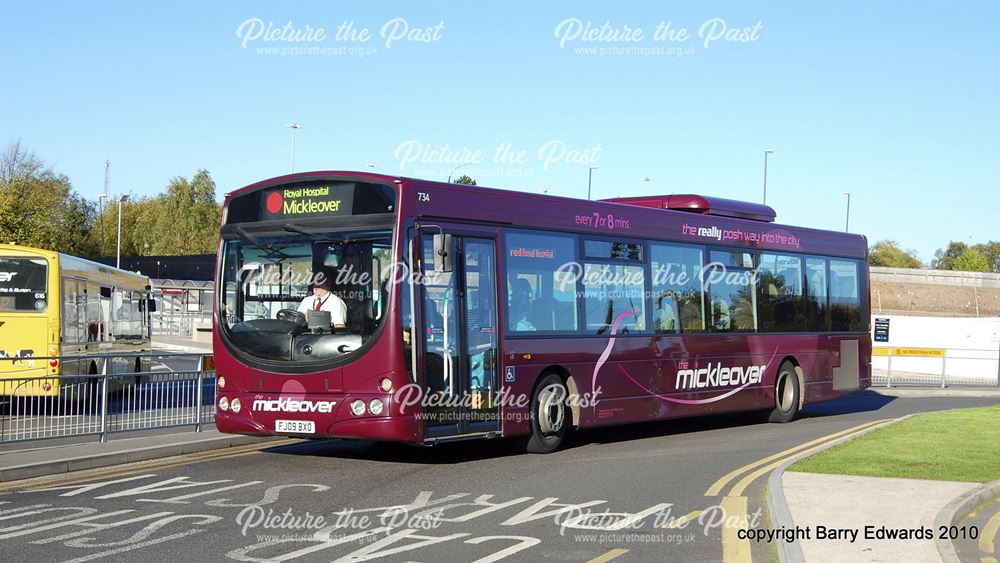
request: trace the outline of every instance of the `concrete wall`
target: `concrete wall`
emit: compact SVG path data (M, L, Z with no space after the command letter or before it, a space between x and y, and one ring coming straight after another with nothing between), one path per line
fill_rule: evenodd
M907 284L942 285L987 288L1000 288L1000 274L956 271L876 267L872 266L870 272L872 282Z
M882 315L874 314L872 318L873 334L873 347L944 348L946 358L893 357L891 362L892 372L941 375L943 371L949 380L955 383L976 381L996 385L1000 352L1000 318L959 318ZM874 342L874 324L876 318L890 320L889 342ZM882 356L872 356L872 367L876 370L888 370L889 358Z

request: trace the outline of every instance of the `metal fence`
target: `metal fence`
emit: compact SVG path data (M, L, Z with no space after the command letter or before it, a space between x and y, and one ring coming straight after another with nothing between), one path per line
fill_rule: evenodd
M1000 386L1000 362L997 349L911 349L895 347L877 347L872 359L872 385L885 387L902 386L930 386L942 388L968 386ZM935 355L922 355L919 350L934 350L939 353Z
M212 315L211 311L205 312L191 312L171 309L164 311L158 311L150 314L152 331L154 335L161 335L185 337L191 337L199 327L211 327Z
M0 379L0 442L8 442L77 436L94 435L104 443L112 433L160 428L189 426L200 432L203 425L212 422L215 408L215 371L204 369L203 354L158 354L154 353L57 357L34 357L33 361L47 367L50 360L58 360L61 364L83 360L105 366L106 373L96 374ZM135 365L135 358L148 359L150 371L114 373L115 365Z

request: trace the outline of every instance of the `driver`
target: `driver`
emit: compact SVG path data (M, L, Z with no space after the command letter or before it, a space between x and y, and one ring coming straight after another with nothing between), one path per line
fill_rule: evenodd
M334 328L346 328L347 308L345 302L339 297L331 292L332 285L330 280L327 276L316 275L317 280L313 285L313 295L303 299L297 309L299 313L308 316L308 311L328 311L331 315L331 323Z

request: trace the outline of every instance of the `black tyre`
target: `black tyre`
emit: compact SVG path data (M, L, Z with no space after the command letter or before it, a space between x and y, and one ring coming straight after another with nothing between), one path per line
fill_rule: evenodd
M571 423L571 415L568 405L568 392L565 384L557 374L549 374L544 376L538 384L533 395L530 414L531 434L520 439L520 448L529 453L551 453L560 447Z
M768 416L768 422L785 423L790 422L798 415L801 395L799 380L793 363L786 361L780 367L775 383L775 406Z

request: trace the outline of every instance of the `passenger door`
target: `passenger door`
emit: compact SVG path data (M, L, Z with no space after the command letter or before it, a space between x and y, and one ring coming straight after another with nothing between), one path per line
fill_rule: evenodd
M434 272L432 236L423 236L423 265L425 277L421 288L423 317L422 322L423 349L422 384L425 394L426 438L436 438L500 430L497 374L498 358L496 241L488 236L452 233L450 252L454 258L452 272Z

